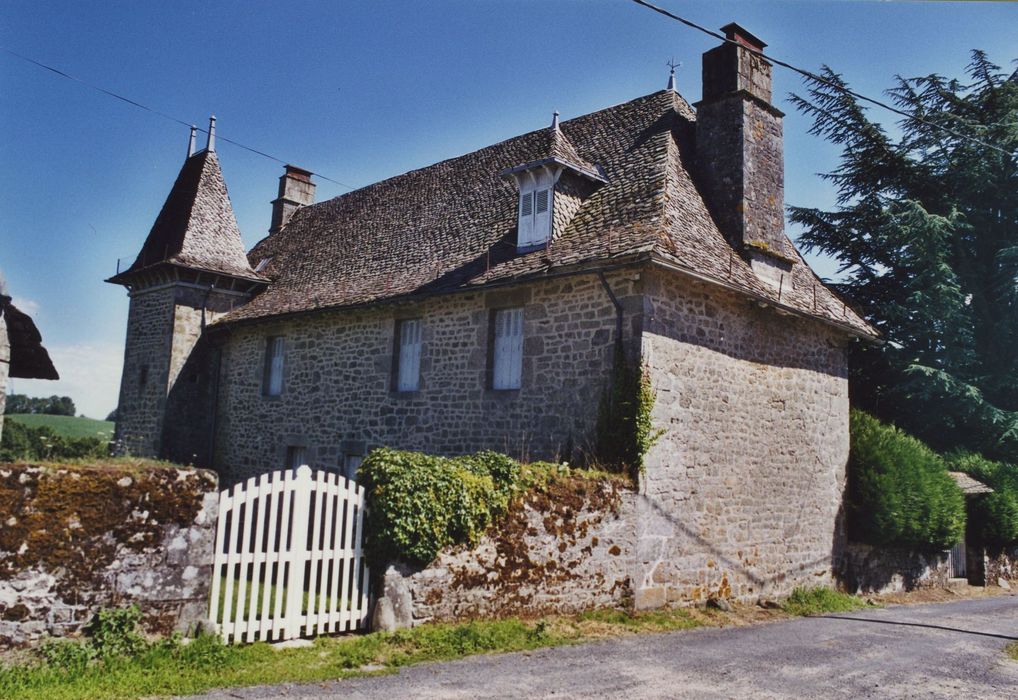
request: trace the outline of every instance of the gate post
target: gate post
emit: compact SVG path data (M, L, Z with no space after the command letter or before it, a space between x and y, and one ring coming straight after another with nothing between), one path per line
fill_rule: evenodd
M292 524L290 529L289 570L286 582L286 638L300 637L301 629L304 625L303 604L305 585L305 572L308 553L308 519L313 482L311 469L306 465L302 465L295 470L295 480L293 486Z

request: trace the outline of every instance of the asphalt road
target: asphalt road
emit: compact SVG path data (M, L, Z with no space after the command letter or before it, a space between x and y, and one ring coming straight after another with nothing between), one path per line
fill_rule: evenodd
M397 674L308 685L284 685L217 691L202 698L379 698L591 698L1018 698L1018 662L1005 658L1002 647L1018 637L1018 596L1002 596L931 605L904 606L727 629L703 629L658 635L645 635L532 652L473 657L453 662L408 667Z

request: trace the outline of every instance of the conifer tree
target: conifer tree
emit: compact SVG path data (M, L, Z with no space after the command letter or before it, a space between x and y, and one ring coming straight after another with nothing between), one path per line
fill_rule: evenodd
M974 50L965 81L934 75L907 79L899 76L889 94L896 107L916 118L901 118L896 137L872 120L855 96L822 81L809 82L806 96L791 96L799 109L814 120L810 131L842 147L839 167L824 176L836 186L838 197L834 211L790 206L790 219L805 229L798 242L806 249L835 256L845 277L839 288L883 332L884 345L854 348L850 386L855 404L895 423L941 449L962 446L1008 461L1018 461L1018 71L1007 75L982 52ZM825 81L848 89L842 77L825 66L821 74Z

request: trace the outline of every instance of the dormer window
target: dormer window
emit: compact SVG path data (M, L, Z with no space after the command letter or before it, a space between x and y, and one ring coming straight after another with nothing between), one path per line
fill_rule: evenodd
M519 206L518 234L517 245L522 248L539 245L548 241L552 235L552 218L553 178L543 173L528 173L522 178Z

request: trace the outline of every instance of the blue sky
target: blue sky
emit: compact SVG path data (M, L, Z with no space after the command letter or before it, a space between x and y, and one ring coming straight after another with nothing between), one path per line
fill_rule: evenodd
M360 186L543 126L556 108L567 119L661 89L667 81L667 59L679 60L678 89L691 103L700 97L700 55L716 41L625 0L575 1L289 2L70 2L6 0L0 10L0 44L182 119L204 125L210 112L217 115L219 133L350 185ZM12 389L34 395L69 394L85 414L101 417L116 405L127 312L126 291L101 282L115 271L117 259L136 255L181 165L186 149L187 129L0 53L0 267L17 302L33 315L64 379L58 382L15 380ZM879 96L897 75L961 75L973 48L985 49L996 63L1008 66L1017 57L1018 5L1007 3L746 2L658 0L661 5L713 29L735 20L766 41L773 55L811 70L829 63L859 91ZM830 207L834 192L815 174L835 167L837 150L806 133L809 125L787 102L787 93L803 89L796 75L776 69L775 103L785 111L786 202ZM222 142L218 149L240 227L249 248L266 233L280 165ZM319 180L319 200L342 194L345 188ZM829 261L813 260L822 275L835 273Z

